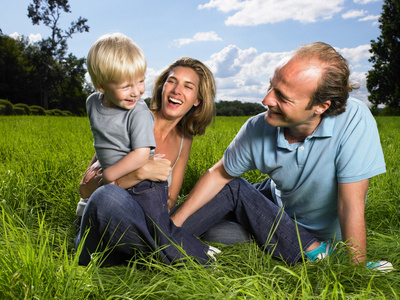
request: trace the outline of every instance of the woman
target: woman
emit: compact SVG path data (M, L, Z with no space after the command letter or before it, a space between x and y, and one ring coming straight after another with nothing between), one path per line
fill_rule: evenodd
M78 205L77 216L81 215L84 207L80 230L77 234L75 244L77 248L81 238L86 237L80 257L80 263L85 265L89 263L94 252L106 251L103 265L113 265L122 263L133 258L138 250L149 252L157 250L157 246L151 234L142 209L124 189L134 185L144 180L157 181L163 181L168 180L169 189L168 198L168 208L170 209L175 205L181 187L191 148L193 136L204 134L207 127L212 121L215 115L215 107L214 100L216 92L214 77L208 68L200 61L190 58L182 58L170 65L156 80L150 106L155 118L154 134L156 142L156 154L146 165L134 172L119 179L116 185L107 185L101 188L97 189L102 184L101 171L95 157L92 161L81 182L80 191L82 198ZM85 237L85 228L91 228ZM165 263L171 263L164 256ZM88 202L86 199L93 193ZM113 247L113 251L106 250Z

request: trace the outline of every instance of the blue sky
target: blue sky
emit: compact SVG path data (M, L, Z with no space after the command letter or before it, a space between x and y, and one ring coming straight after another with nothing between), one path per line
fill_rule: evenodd
M266 94L269 78L277 63L292 50L303 44L316 41L322 41L333 45L349 61L352 72L352 80L360 84L361 88L351 94L363 101L367 101L368 94L365 84L366 72L372 68L368 60L371 40L376 39L380 34L378 19L382 10L383 0L210 0L115 0L111 1L97 0L69 0L72 13L62 15L60 27L65 28L80 16L88 19L89 33L76 34L68 43L69 47L68 51L79 57L85 57L92 44L103 34L113 32L121 32L132 38L143 50L147 58L148 68L146 77L147 91L151 91L151 85L155 77L164 68L179 57L186 56L197 58L207 64L215 75L218 91L216 100L239 100L253 102L260 102ZM1 5L0 18L0 27L4 34L14 36L23 35L33 40L49 36L50 32L44 25L33 26L27 15L27 8L31 1L23 0L12 1L0 0ZM146 92L145 97L150 96L150 92Z

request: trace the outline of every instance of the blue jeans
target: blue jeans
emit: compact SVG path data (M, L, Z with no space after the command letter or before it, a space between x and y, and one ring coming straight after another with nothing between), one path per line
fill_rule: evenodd
M272 197L269 189L270 183L269 179L261 183L254 186L241 178L237 178L225 186L217 195L214 199L198 210L185 221L182 226L186 231L198 236L206 232L223 217L229 213L233 213L239 224L252 234L261 247L269 252L274 256L280 258L290 264L294 264L301 259L301 251L306 249L317 240L304 228L299 225L287 214L267 197ZM229 231L225 235L232 235Z
M135 257L139 252L150 253L157 252L161 260L167 264L171 264L189 255L194 257L201 263L206 263L209 259L207 252L209 248L194 236L185 232L182 228L176 227L169 218L167 203L168 197L167 181L161 183L148 181L144 181L126 191L116 185L105 185L96 190L89 199L82 217L80 229L76 237L75 244L76 248L88 230L79 259L79 264L86 265L90 262L92 253L105 251L103 266L123 264ZM180 246L185 251L186 255L176 247L172 243Z

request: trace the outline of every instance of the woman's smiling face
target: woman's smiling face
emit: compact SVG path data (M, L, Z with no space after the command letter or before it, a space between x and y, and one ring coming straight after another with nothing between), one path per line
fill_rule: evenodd
M199 76L192 68L178 66L171 70L163 86L162 95L162 110L165 116L183 117L193 106L197 106L201 103L198 99L199 83Z

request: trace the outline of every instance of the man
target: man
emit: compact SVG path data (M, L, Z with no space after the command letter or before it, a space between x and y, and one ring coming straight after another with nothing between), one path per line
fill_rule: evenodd
M385 172L385 164L375 121L366 105L348 95L354 88L349 82L349 68L346 60L330 46L324 43L313 43L301 47L295 51L294 55L283 62L277 67L270 81L270 86L262 104L268 106L267 112L249 119L226 150L223 158L202 176L184 203L171 217L175 224L183 227L197 235L205 231L227 212L233 211L241 224L248 228L258 242L275 255L290 263L296 263L301 257L302 249L311 260L326 257L331 251L329 242L341 239L347 243L352 262L364 262L366 258L366 228L364 214L369 178ZM234 179L245 172L255 168L271 177L255 188L242 179Z

